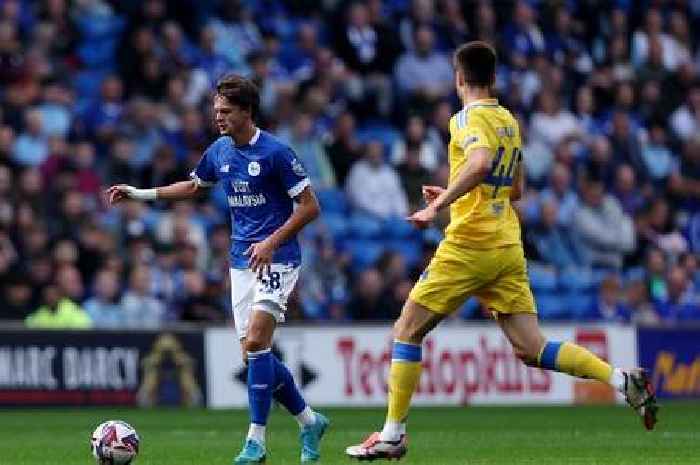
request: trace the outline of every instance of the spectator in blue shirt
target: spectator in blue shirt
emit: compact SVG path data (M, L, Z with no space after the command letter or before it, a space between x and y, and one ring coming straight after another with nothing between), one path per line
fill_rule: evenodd
M433 31L429 27L421 26L415 30L415 50L404 53L398 60L394 74L400 91L406 95L425 99L431 101L446 97L452 92L453 82L453 71L448 57L435 49L435 39Z
M114 272L107 269L103 269L97 273L94 285L94 295L85 302L83 306L93 322L94 327L99 328L118 328L126 325L126 317L119 304L119 282L118 275Z

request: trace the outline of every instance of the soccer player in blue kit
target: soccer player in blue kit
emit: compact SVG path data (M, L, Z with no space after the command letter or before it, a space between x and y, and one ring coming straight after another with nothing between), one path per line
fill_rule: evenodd
M234 318L244 357L248 365L248 393L251 424L243 449L234 460L234 464L254 464L264 462L266 456L265 433L272 398L284 405L300 424L301 462L307 463L319 460L319 443L329 423L328 419L308 406L300 394L288 369L271 351L273 334L277 324L283 321L287 300L296 283L301 259L300 248L296 236L303 227L319 215L320 208L302 164L291 149L270 134L257 128L254 122L259 106L259 91L251 81L236 75L229 75L218 81L214 101L215 121L221 137L209 146L188 180L157 188L141 189L122 184L110 187L107 192L111 205L125 199L148 200L176 200L193 198L203 190L221 182L228 198L233 230L230 256L231 295Z

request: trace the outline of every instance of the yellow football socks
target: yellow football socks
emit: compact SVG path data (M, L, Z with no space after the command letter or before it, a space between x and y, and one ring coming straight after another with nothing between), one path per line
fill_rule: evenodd
M392 361L390 369L388 384L388 407L387 422L400 423L404 422L407 416L412 396L418 385L420 378L422 368L421 361L421 346L394 341L392 355Z
M595 379L607 383L609 382L613 369L610 365L583 347L567 342L547 342L541 352L538 361L539 366L546 369L562 372L577 377Z

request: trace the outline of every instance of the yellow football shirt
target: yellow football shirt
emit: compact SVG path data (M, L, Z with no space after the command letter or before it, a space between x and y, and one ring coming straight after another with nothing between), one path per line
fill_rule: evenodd
M508 110L500 106L496 99L485 99L471 103L450 119L450 141L448 149L450 172L450 183L454 180L468 159L470 152L476 148L483 147L490 149L493 155L492 170L482 183L466 194L452 203L450 210L450 222L446 230L446 238L458 244L477 249L488 249L520 244L521 238L519 221L510 201L510 195L516 170L523 158L518 123Z

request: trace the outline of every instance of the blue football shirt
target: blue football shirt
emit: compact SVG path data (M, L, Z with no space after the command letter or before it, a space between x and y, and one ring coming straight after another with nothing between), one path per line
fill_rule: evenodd
M208 147L191 176L200 186L212 186L221 181L227 197L232 221L231 267L241 269L248 268L249 257L243 254L251 244L264 240L288 220L294 210L293 198L300 194L310 183L303 165L290 148L268 132L256 128L256 133L248 144L236 146L231 136L222 136ZM297 238L293 237L277 249L273 257L273 262L298 266L301 260L300 248Z

